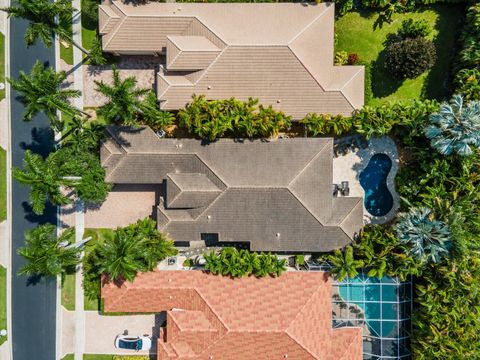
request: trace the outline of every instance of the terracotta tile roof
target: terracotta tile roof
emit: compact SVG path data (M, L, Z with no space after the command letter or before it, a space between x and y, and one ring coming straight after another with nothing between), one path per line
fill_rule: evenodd
M139 275L133 283L126 283L119 287L113 284L103 285L102 292L105 312L156 312L167 311L167 326L158 342L158 359L223 359L241 360L252 359L286 359L359 360L362 356L362 333L360 328L331 329L331 282L326 273L287 272L278 278L250 278L234 279L212 275L198 271L158 271Z

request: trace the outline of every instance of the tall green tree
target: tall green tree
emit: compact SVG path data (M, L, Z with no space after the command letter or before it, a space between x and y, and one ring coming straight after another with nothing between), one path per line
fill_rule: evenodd
M60 39L74 45L87 55L90 54L83 47L74 41L69 30L69 25L72 21L72 14L74 10L72 6L72 2L68 0L58 0L53 2L46 0L17 0L12 6L0 9L7 13L9 17L26 19L29 23L24 36L25 41L28 46L35 44L39 38L45 46L50 47L53 43L54 34L57 34Z
M430 124L425 128L425 136L431 140L431 146L443 155L449 155L453 153L463 156L468 156L473 154L475 149L480 149L480 101L471 101L465 105L462 95L454 95L450 103L442 103L439 112L433 113L430 117Z
M113 281L133 281L138 272L152 271L159 262L169 256L175 255L177 251L172 242L170 241L156 229L156 223L152 220L147 218L124 228L118 228L115 232L114 237L103 242L96 249L95 259L98 262L95 268L101 273L108 275L109 279Z
M26 151L24 161L25 169L13 168L13 177L22 184L31 186L30 201L33 211L37 214L43 214L47 201L55 205L66 205L72 203L73 197L66 196L67 191L73 191L73 195L78 196L83 200L92 203L100 203L104 201L112 185L105 182L105 171L101 165L98 155L86 150L66 146L50 154L46 160L28 150Z
M358 275L358 269L364 267L364 262L361 260L356 260L354 257L353 249L351 246L347 246L344 251L337 249L333 255L328 256L328 259L333 266L330 272L334 275L336 275L339 281L342 281L346 277L354 277Z
M47 116L54 131L62 131L63 125L56 112L60 111L65 114L72 116L79 115L82 111L76 108L71 104L70 99L81 97L81 91L70 89L63 89L62 86L67 77L65 71L57 72L52 68L44 66L40 61L36 61L29 75L20 70L18 79L8 79L13 89L17 91L21 102L25 105L26 109L24 116L24 121L31 121L36 114L43 111Z
M420 261L438 263L449 254L452 244L452 238L450 229L448 225L442 221L436 220L433 211L427 208L413 208L407 213L403 213L399 214L399 220L395 227L395 231L397 236L400 241L411 246L409 252Z
M31 186L30 197L30 203L35 214L43 214L47 201L55 205L65 205L71 203L70 199L61 192L62 187L70 188L74 186L75 181L65 178L61 175L56 167L52 167L50 163L37 154L33 154L30 150L26 150L24 160L24 169L13 168L13 177L22 184Z
M94 81L97 86L96 90L102 94L107 98L107 102L98 109L97 113L103 116L109 122L131 126L138 126L139 117L142 111L142 97L149 93L150 89L141 89L136 87L137 81L134 75L123 80L120 77L120 73L113 64L112 69L113 84L111 85L102 81Z
M49 224L45 224L26 232L25 237L26 246L18 249L18 254L25 258L28 262L17 273L21 275L58 276L56 275L65 274L67 270L79 264L81 249L74 246L69 246L74 242L75 236L75 228L69 228L57 237L56 232L56 226Z

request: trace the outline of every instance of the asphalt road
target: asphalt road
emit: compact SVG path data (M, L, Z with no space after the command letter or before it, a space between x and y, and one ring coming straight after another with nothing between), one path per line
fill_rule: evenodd
M12 327L11 338L13 342L13 360L55 360L56 296L56 279L30 279L24 276L20 277L15 275L20 267L24 264L23 258L18 256L16 250L24 245L24 232L44 222L56 223L56 209L50 205L43 216L36 216L28 206L29 188L13 181L12 188L12 275ZM45 155L52 149L53 143L52 135L49 129L47 118L43 114L38 116L31 122L24 122L21 117L25 107L16 99L17 94L12 92L11 100L12 160L13 166L21 167L25 149ZM27 49L23 39L26 21L12 19L10 30L10 77L17 77L19 71L23 70L28 73L37 59L55 67L54 48L47 49L40 43Z

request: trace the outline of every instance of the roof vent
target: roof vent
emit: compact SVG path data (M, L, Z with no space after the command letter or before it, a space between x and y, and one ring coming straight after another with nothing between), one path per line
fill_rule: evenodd
M209 90L212 88L211 85L208 85L207 88Z
M281 100L279 99L277 99L277 103L281 103Z
M276 237L279 238L280 237L280 233L276 233Z

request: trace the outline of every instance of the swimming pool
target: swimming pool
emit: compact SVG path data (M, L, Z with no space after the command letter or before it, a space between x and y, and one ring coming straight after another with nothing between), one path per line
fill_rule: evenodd
M359 180L365 194L364 199L365 208L371 215L378 216L384 216L393 208L393 197L388 188L386 181L392 166L392 161L388 155L382 153L378 153L372 156L366 168L360 173Z
M364 341L363 345L364 359L399 359L406 360L411 358L410 351L410 342L412 295L411 281L402 282L398 279L386 276L381 279L373 278L362 272L356 278L347 278L341 282L334 283L333 312L333 327L352 326L362 326Z

